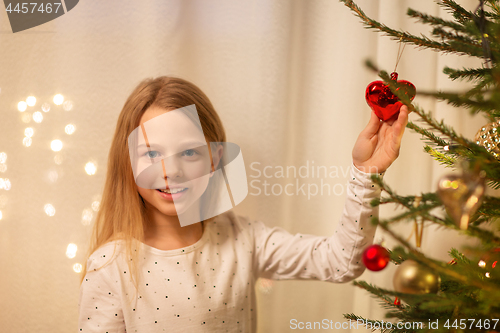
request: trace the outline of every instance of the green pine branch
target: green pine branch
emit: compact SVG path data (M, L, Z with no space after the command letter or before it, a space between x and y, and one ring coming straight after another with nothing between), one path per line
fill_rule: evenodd
M455 22L442 19L442 18L426 14L408 7L407 15L414 18L417 18L420 23L433 25L434 26L441 26L450 28L456 31L466 32L467 31L463 25Z
M480 80L486 77L492 77L492 69L488 68L464 68L460 70L448 67L444 67L443 73L447 74L450 79L453 80L460 79L464 79L470 81Z
M443 1L438 1L438 4L443 7L449 12L452 14L455 19L461 23L464 23L471 20L474 16L474 14L464 8L454 1L452 0L441 0Z
M441 164L446 166L447 167L452 167L456 165L457 159L453 157L452 158L449 154L445 154L434 149L429 146L424 146L424 150L429 154L437 161Z
M426 36L421 36L421 37L413 35L408 32L393 29L377 21L370 18L351 0L339 0L342 2L355 13L356 16L361 19L366 28L377 30L394 39L407 44L411 44L423 48L433 49L445 53L454 53L472 55L468 53L458 52L449 45L449 44L436 41L431 39Z

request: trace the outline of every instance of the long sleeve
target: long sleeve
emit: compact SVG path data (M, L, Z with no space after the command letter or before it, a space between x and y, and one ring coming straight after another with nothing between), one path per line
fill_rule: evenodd
M362 262L361 257L364 249L373 242L376 227L371 224L371 216L378 216L378 207L370 207L371 200L380 196L380 188L371 181L370 174L359 171L352 164L347 189L347 196L342 216L335 232L331 237L324 237L302 234L292 235L280 227L269 228L260 222L254 222L254 272L260 277L275 279L316 279L333 282L347 282L361 275L365 268Z
M99 269L106 261L102 259L96 253L89 258L87 265L87 273L80 287L79 312L78 332L121 333L126 332L122 309L121 305L120 288L117 282L113 281L107 269L109 266Z

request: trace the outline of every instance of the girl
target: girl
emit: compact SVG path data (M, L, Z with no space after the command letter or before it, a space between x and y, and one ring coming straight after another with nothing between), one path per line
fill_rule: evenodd
M370 217L378 214L378 210L366 203L379 196L381 192L364 171L375 171L382 174L398 156L401 140L408 117L408 109L403 105L396 119L382 123L373 112L369 123L359 136L353 150L353 162L344 211L338 227L332 237L322 237L300 234L292 235L280 228L267 228L263 223L238 216L231 211L181 227L174 202L172 189L166 188L167 194L136 184L127 141L133 130L171 111L195 104L205 141L224 143L226 139L222 123L207 96L195 85L182 79L171 77L161 77L142 81L128 98L119 117L109 155L107 176L100 209L94 225L87 264L82 276L79 305L79 332L256 332L256 305L254 285L257 278L284 279L316 279L333 282L347 282L359 276L365 269L360 259L364 248L372 243L376 228L370 224ZM185 176L182 169L165 176L165 184L171 184ZM220 161L220 150L211 150L212 170ZM186 150L182 156L192 156L193 152Z

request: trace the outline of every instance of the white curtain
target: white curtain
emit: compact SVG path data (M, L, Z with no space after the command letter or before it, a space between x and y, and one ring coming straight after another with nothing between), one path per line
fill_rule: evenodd
M235 211L289 231L322 235L333 234L342 211L345 196L346 172L351 162L351 150L358 134L368 121L371 112L364 100L365 85L378 78L362 64L367 57L389 72L395 67L398 43L364 29L357 18L341 3L331 0L187 1L96 1L86 0L55 21L12 35L6 14L0 14L0 112L0 151L7 154L7 169L0 177L10 179L11 190L0 190L0 300L0 325L5 332L68 332L77 330L79 276L74 271L74 264L83 263L91 226L81 216L88 218L103 186L109 147L118 115L128 95L141 79L163 75L175 75L194 82L211 98L223 121L230 141L241 145L250 181L256 180L246 200ZM382 320L384 311L366 292L348 284L334 284L312 281L281 281L274 283L269 293L258 292L258 326L260 332L289 332L291 319L305 322L326 319L341 323L345 312ZM437 178L447 172L423 152L420 136L408 130L404 137L400 157L388 171L385 180L400 194L412 194L435 190ZM464 57L446 56L408 46L398 67L399 78L410 80L421 90L463 89L463 85L450 83L441 72L444 66L463 66L478 63ZM371 16L391 26L417 33L429 31L429 27L416 23L405 15L407 6L432 14L446 15L432 0L358 0L358 4ZM415 101L452 125L461 133L471 138L487 120L418 96ZM434 257L446 259L449 248L459 246L465 241L452 233L443 234L427 228L421 250ZM339 173L328 177L257 177L267 167L268 174L280 167L311 169L323 166ZM393 266L377 273L367 271L359 278L383 287L392 288ZM310 194L278 195L280 187L297 182L311 188ZM38 111L46 101L52 106L40 124L25 115ZM52 97L58 92L74 104L70 112L53 104ZM37 98L36 105L20 113L16 104L31 95ZM31 147L23 146L24 130L29 127L34 130ZM332 192L314 195L314 185L321 189L323 183L329 184ZM75 258L69 258L65 252L70 242L78 246ZM55 153L50 148L51 141L57 139L63 142L62 151ZM84 169L88 161L97 166L96 175L88 175ZM389 248L397 244L378 231L375 241L385 239ZM381 217L395 215L393 207L382 207ZM395 228L406 237L410 235L410 225ZM49 203L56 211L49 217L43 209ZM67 124L75 125L74 135L64 133ZM469 9L473 9L477 1L459 1ZM264 180L269 184L265 195Z

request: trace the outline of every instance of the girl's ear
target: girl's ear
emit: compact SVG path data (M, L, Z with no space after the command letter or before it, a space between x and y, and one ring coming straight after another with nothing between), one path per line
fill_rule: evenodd
M218 166L221 160L223 153L223 145L218 145L216 149L211 151L212 159L212 168L210 173L210 177L212 176L215 170Z

